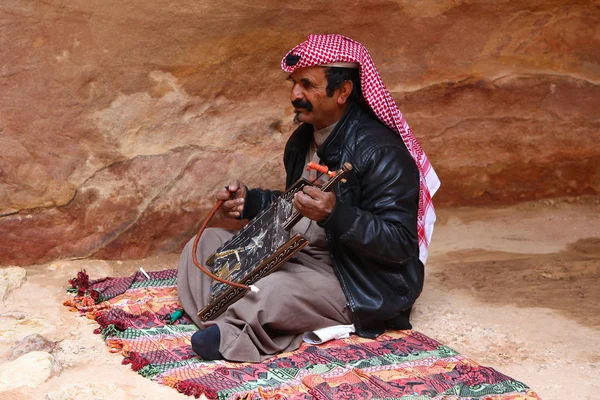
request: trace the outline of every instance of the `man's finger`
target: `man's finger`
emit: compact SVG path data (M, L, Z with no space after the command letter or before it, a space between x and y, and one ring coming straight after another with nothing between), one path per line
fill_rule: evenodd
M303 187L303 192L309 197L316 200L324 198L326 195L326 193L317 188L310 186L307 186Z
M233 211L234 209L239 211L241 212L243 208L244 200L243 198L237 198L239 199L234 199L228 200L223 203L223 207L227 210Z
M234 193L238 190L240 186L238 181L236 180L232 180L234 181L231 181L227 188L228 191L232 193Z
M309 207L314 207L316 203L316 200L309 195L305 193L301 192L297 192L294 197L302 206Z
M230 198L230 192L226 189L220 189L216 194L216 198L219 200L226 200Z

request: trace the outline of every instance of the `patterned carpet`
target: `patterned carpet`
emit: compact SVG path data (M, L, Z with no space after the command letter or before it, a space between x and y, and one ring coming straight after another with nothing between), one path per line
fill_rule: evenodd
M123 364L128 364L141 375L186 394L198 397L203 394L210 399L473 399L495 400L540 399L526 385L490 368L481 366L451 349L416 331L395 331L386 333L375 340L364 339L356 336L318 346L303 344L298 351L282 354L258 364L200 360L192 351L189 338L198 329L186 315L172 323L171 316L179 307L176 285L176 269L149 273L150 279L138 272L129 277L101 279L90 281L84 270L70 281L74 296L64 304L97 321L100 327L95 331L103 336L110 351L121 353L124 357Z

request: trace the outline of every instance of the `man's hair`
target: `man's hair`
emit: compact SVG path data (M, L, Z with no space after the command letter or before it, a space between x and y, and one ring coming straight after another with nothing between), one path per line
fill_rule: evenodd
M358 68L326 67L325 74L327 81L326 93L329 97L333 96L334 91L342 86L345 81L350 80L353 84L353 88L348 100L350 102L364 103L364 100L361 88L359 70Z

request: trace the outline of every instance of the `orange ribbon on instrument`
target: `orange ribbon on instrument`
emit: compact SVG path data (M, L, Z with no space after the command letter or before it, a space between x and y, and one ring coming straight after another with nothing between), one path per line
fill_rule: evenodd
M337 173L334 171L329 171L328 167L324 165L319 164L315 162L309 162L307 165L307 170L315 170L321 173L326 174L330 177L334 177Z

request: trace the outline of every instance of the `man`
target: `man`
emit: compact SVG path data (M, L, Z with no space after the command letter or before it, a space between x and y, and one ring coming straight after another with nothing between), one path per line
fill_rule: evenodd
M353 167L345 183L337 184L334 191L327 192L308 186L294 196L293 205L305 218L293 229L309 239L310 244L277 271L257 282L260 292L249 292L214 321L202 323L195 314L207 304L210 293L210 279L192 264L192 240L184 250L179 264L178 286L180 298L185 310L202 329L192 337L192 347L202 358L258 362L279 352L293 350L299 346L304 332L341 324L353 324L358 335L374 338L386 329L410 329L409 316L411 308L422 289L427 248L435 219L431 198L439 185L436 175L389 93L385 88L366 49L359 43L339 35L310 35L308 39L290 51L282 60L282 67L289 75L292 102L300 125L288 140L284 154L287 188L302 176L310 178L304 167L310 161L317 161L335 171L348 161ZM225 200L223 207L226 217L251 219L268 206L280 192L260 189L249 190L240 182L234 181L216 195L218 199ZM234 234L221 229L206 230L198 247L197 256L201 263Z

